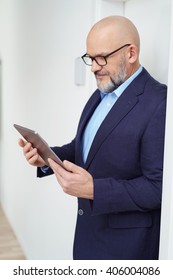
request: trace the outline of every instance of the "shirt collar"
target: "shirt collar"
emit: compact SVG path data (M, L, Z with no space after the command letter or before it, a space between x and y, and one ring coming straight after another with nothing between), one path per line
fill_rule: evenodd
M111 93L114 93L117 97L121 97L120 96L123 92L129 85L141 72L143 68L141 65L136 72L131 76L122 84L115 90ZM107 93L100 92L101 98L102 100L104 97Z

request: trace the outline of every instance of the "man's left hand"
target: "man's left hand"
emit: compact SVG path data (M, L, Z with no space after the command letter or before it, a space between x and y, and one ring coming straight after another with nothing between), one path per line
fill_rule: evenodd
M73 196L82 198L93 199L93 179L90 173L88 172L84 169L66 160L62 162L65 168L65 169L61 166L51 159L48 159L50 166L52 169L55 175L58 182L61 186L64 192L68 194Z

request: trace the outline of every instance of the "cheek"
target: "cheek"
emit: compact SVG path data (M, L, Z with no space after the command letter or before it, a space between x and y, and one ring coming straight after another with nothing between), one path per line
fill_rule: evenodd
M113 78L117 76L118 73L115 68L113 69L109 72L109 78Z
M111 75L111 77L116 75L118 73L120 65L120 63L117 59L116 63L114 60L112 63L109 63L109 68L107 70L109 74L110 77Z

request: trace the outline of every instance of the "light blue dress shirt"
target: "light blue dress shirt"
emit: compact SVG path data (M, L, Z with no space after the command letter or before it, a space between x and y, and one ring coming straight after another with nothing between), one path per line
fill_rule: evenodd
M85 129L83 136L83 159L85 163L91 146L97 132L101 124L115 103L120 96L133 80L139 75L142 70L142 66L140 66L138 70L130 77L120 86L114 91L111 93L101 93L101 101L95 110L88 123Z

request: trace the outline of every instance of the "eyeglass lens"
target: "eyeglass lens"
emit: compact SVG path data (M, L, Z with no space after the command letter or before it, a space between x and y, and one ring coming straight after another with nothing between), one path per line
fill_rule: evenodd
M83 58L85 63L86 63L86 64L91 66L93 62L93 60L95 60L97 64L101 66L106 65L106 59L104 57L100 56L99 56L92 58L88 56L84 56Z

